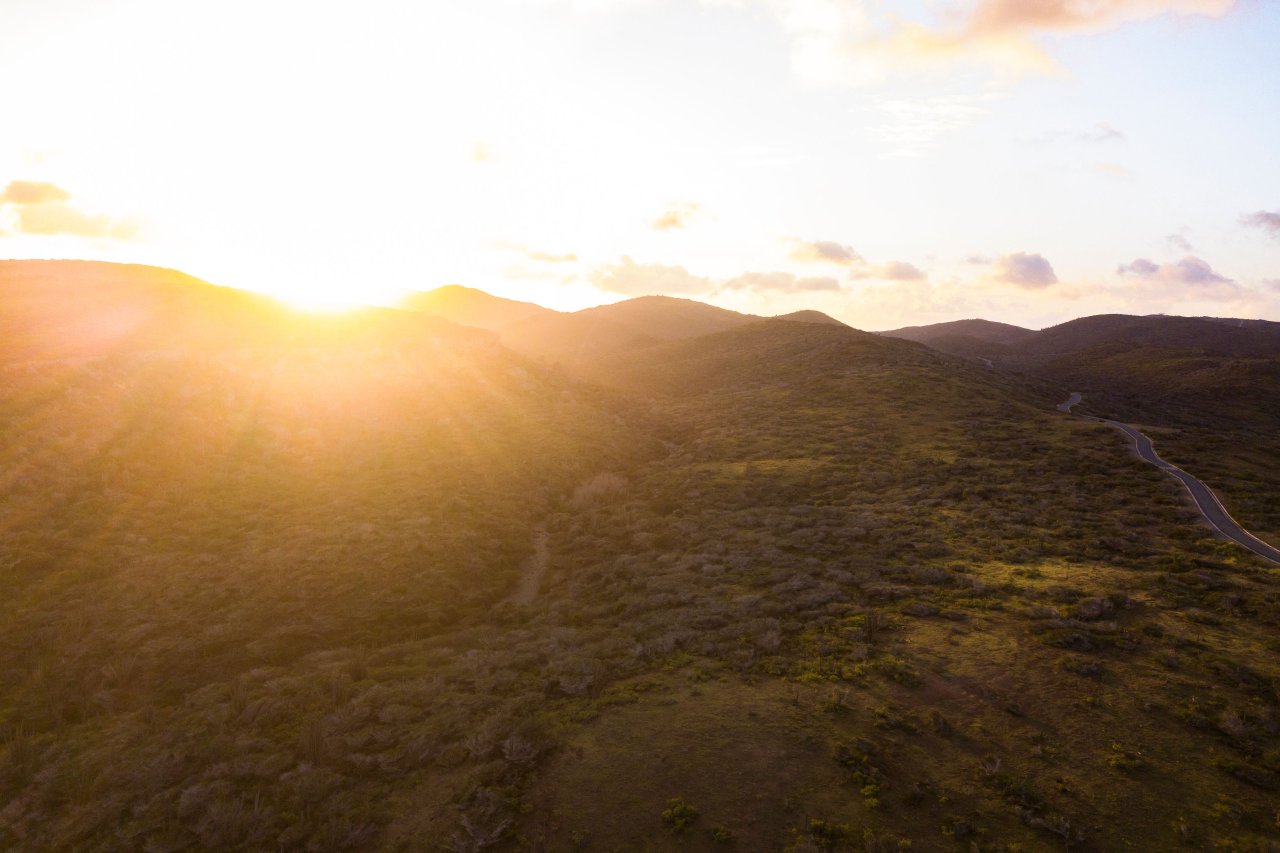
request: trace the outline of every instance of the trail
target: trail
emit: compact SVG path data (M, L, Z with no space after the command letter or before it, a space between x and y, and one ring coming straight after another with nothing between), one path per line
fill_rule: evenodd
M515 605L528 605L537 597L548 563L548 540L549 536L545 523L540 523L534 528L533 543L533 552L522 565L522 576L518 587L508 600Z
M1150 438L1131 425L1117 421L1085 415L1087 419L1106 424L1124 433L1131 441L1140 458L1179 480L1191 496L1199 512L1218 533L1265 559L1280 564L1280 550L1255 536L1234 520L1213 491L1201 481L1178 467L1162 459L1156 452ZM1068 412L1083 399L1079 393L1072 393L1071 398L1058 406L1059 411Z

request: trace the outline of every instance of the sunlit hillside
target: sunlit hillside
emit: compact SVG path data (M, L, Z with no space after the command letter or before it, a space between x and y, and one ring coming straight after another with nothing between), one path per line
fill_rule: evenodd
M1266 402L1280 396L1280 324L1268 321L1205 317L1101 315L1071 321L1003 343L953 335L955 324L941 324L910 331L931 347L1026 376L1040 377L1084 394L1081 410L1143 425L1165 457L1192 470L1216 488L1220 498L1236 518L1271 542L1280 539L1280 494L1275 473L1280 467L1280 412Z
M6 339L25 341L0 355L0 848L19 850L813 850L1266 849L1280 842L1273 798L1279 783L1276 569L1208 532L1168 478L1136 459L1111 429L1054 411L1067 386L834 324L750 319L555 367L508 350L494 333L386 309L318 318L165 271L130 266L1 265ZM670 319L722 316L672 299L646 306L647 323ZM106 338L73 334L92 316L130 317Z

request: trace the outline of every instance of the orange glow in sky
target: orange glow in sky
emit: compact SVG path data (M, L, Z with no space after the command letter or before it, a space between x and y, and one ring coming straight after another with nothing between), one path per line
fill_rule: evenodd
M0 257L94 257L174 267L220 284L257 289L312 308L392 302L402 293L455 282L564 310L657 291L765 314L815 307L865 329L983 315L1034 326L1104 310L1280 317L1280 225L1280 184L1273 153L1280 132L1279 7L1226 0L1118 0L1108 4L1021 3L963 0L946 16L924 1L895 4L893 16L862 0L373 0L369 3L121 0L9 0L0 9L0 73L7 82L0 154Z

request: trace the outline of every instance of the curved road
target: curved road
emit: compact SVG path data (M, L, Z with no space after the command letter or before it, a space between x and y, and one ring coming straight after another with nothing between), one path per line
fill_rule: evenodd
M1198 479L1159 457L1150 439L1135 427L1117 421L1089 416L1084 416L1091 420L1107 424L1123 432L1131 439L1138 454L1143 460L1179 479L1192 497L1201 514L1219 533L1256 554L1280 565L1280 550L1259 539L1247 531L1232 518L1213 491ZM1069 400L1058 406L1059 411L1068 412L1082 399L1080 393L1073 393Z

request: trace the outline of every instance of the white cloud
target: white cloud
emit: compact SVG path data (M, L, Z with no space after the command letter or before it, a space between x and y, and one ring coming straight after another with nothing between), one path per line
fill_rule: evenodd
M1120 275L1157 280L1165 283L1184 285L1203 288L1219 285L1235 285L1234 281L1215 272L1209 263L1200 258L1188 255L1180 260L1163 264L1157 264L1147 259L1141 258L1120 266L1117 271Z
M658 264L638 264L628 256L623 256L619 263L607 265L597 269L590 274L590 281L602 290L631 296L705 293L713 289L709 279L691 274L684 267Z
M994 280L1028 289L1042 289L1059 281L1048 259L1038 254L1018 252L1001 256L996 261L992 269Z
M864 262L862 256L851 247L837 242L828 240L804 241L792 239L793 248L790 254L792 259L805 262L820 262L846 266L858 265Z
M768 291L798 293L803 292L832 292L840 290L839 282L835 278L827 276L815 277L798 277L792 273L782 272L761 273L757 272L748 272L721 283L721 288L728 290L748 290L760 292Z

